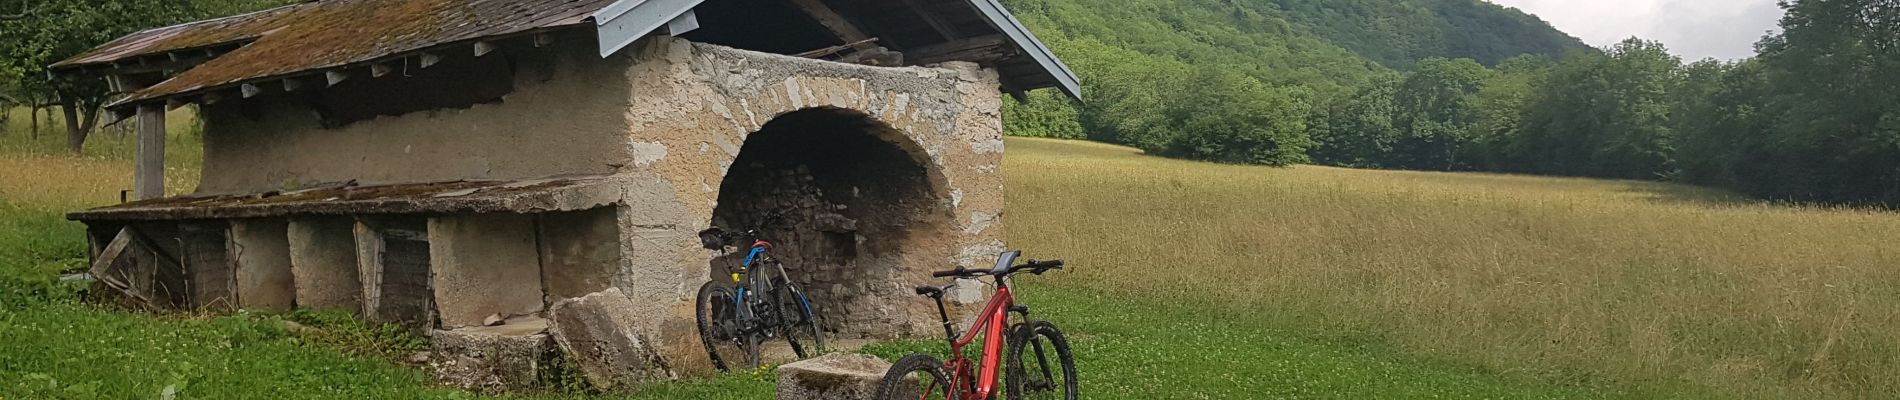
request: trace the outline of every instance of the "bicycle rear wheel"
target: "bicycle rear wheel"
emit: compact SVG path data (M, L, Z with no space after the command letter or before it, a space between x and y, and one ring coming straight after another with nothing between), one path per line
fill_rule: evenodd
M729 285L716 281L712 281L702 285L697 296L695 306L696 322L699 334L713 366L720 371L729 371L728 361L748 362L748 343L740 334L738 306L735 293Z
M953 392L952 383L942 362L928 355L920 354L912 354L901 359L892 366L880 384L875 400L907 400L950 399Z
M1036 320L1025 322L1012 331L1011 345L1006 360L1006 385L1009 400L1077 400L1076 370L1072 353L1062 333L1051 322Z

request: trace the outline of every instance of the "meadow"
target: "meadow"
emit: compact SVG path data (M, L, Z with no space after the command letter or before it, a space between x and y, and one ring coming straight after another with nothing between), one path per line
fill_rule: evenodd
M1082 142L1010 138L1006 166L1011 244L1036 257L1067 259L1069 270L1021 280L1023 301L1070 333L1077 349L1085 398L1876 398L1900 391L1900 312L1900 255L1883 247L1900 233L1900 217L1884 211L1761 204L1713 190L1655 183L1492 175L1230 166L1147 157L1127 148ZM425 373L397 361L419 345L410 338L334 316L309 314L209 316L141 314L86 304L56 274L84 267L78 226L59 217L65 211L115 202L130 180L129 140L102 135L86 156L66 155L57 139L26 140L22 118L15 117L0 144L0 335L0 398L153 398L169 390L184 398L472 398L476 395L428 387ZM750 399L771 397L771 374L738 374L667 384L618 399ZM168 187L178 193L195 181L197 141L186 124L169 147ZM942 346L931 341L876 344L868 351L886 357ZM584 392L523 394L522 398L595 398ZM285 319L319 327L316 333L282 329Z

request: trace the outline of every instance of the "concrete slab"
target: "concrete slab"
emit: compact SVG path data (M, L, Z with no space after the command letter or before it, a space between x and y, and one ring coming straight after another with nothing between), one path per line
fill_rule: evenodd
M777 400L868 400L873 399L885 374L892 367L891 363L870 355L836 353L816 358L784 365L778 368Z
M547 321L536 318L532 318L539 321L519 321L507 330L478 328L453 330L435 330L430 333L432 348L429 363L439 382L448 386L488 393L535 389L541 385L541 376L548 372L555 348L549 335L544 333Z

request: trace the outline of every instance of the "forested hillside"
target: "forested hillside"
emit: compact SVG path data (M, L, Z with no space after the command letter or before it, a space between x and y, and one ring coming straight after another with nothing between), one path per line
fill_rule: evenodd
M1547 23L1529 14L1480 0L1273 0L1263 2L1278 5L1292 21L1308 27L1315 33L1362 56L1394 68L1409 69L1422 60L1435 57L1473 59L1487 66L1495 66L1510 58L1525 54L1555 55L1591 49L1579 40L1553 28ZM1244 2L1263 3L1259 0L1240 0Z
M1457 54L1498 60L1525 53L1550 55L1587 47L1532 17L1476 0L1358 0L1341 2L1304 0L1014 0L1008 5L1083 76L1088 105L1080 108L1052 93L1036 93L1027 104L1011 104L1006 124L1013 135L1087 138L1132 145L1156 154L1226 162L1282 165L1309 162L1308 149L1314 144L1307 124L1317 110L1360 88L1397 78L1395 67L1409 68L1424 57Z
M1575 40L1518 11L1473 0L1018 0L1009 3L1084 78L1085 106L1042 92L1006 107L1008 131L1015 135L1084 138L1131 145L1157 155L1222 162L1279 165L1310 163L1371 168L1498 171L1593 177L1678 181L1724 187L1767 198L1807 202L1900 205L1900 41L1900 5L1892 0L1798 0L1786 2L1782 33L1762 39L1758 58L1736 62L1682 60L1659 43L1635 38L1601 49L1583 50Z

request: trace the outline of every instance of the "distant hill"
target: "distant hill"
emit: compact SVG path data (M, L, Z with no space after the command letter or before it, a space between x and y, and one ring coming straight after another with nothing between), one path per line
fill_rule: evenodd
M1240 4L1256 3L1279 8L1291 20L1342 47L1393 68L1408 69L1419 60L1434 57L1473 59L1488 66L1495 66L1507 59L1523 54L1560 55L1565 52L1590 49L1587 45L1534 16L1482 0L1232 0Z

